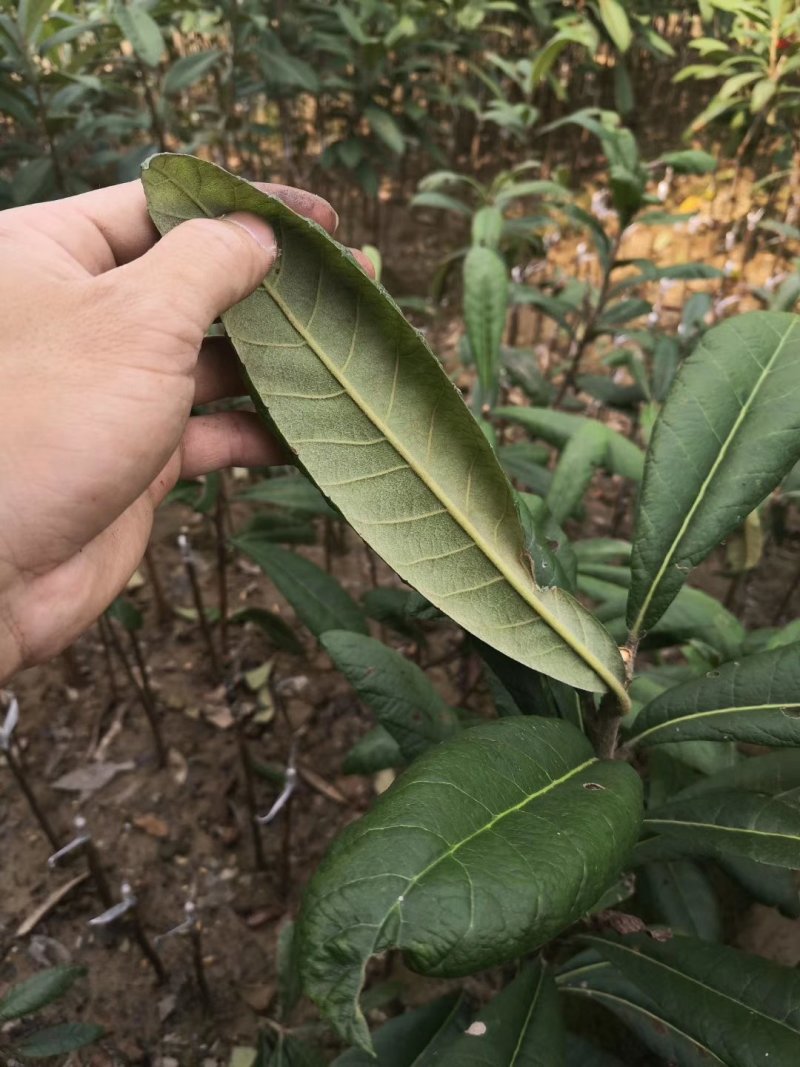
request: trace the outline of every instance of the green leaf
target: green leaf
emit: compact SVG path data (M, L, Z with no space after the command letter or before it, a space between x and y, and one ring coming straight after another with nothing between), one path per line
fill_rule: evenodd
M160 28L141 1L137 0L127 4L122 0L116 0L112 6L112 17L123 35L129 41L138 57L147 65L153 67L158 65L164 53L164 43Z
M548 449L529 443L499 446L496 453L503 469L507 475L523 487L541 496L546 496L552 483L553 474L545 465L549 459Z
M391 151L398 155L402 155L405 150L405 138L395 119L389 112L375 106L370 106L364 109L364 116L375 134Z
M798 972L732 949L677 935L668 941L654 940L643 933L622 938L584 938L631 983L637 1002L619 1010L608 995L596 998L629 1023L634 1012L639 1016L636 1031L654 1051L664 1056L664 1046L656 1039L669 1027L676 1039L671 1058L681 1065L735 1067L763 1067L764 1063L793 1064L800 1043L800 976ZM584 975L590 983L597 979Z
M414 196L411 202L411 207L432 208L451 211L467 217L471 214L469 207L455 198L437 191L422 191Z
M372 775L383 769L401 767L405 762L397 742L382 726L377 726L367 732L349 751L342 764L342 773L349 775Z
M603 1050L598 1048L582 1036L575 1034L568 1033L566 1039L566 1067L626 1067L621 1061Z
M411 617L411 609L413 598L417 596L412 589L388 587L380 587L367 590L362 599L365 611L369 617L390 627L398 633L424 645L426 641L425 633L416 620Z
M597 421L587 420L568 441L560 457L545 501L556 523L563 523L581 502L597 467L603 463L607 453L607 429Z
M716 169L717 161L715 157L709 153L702 150L690 149L665 153L659 157L659 162L674 169L677 173L699 175L710 173Z
M248 538L242 536L232 539L232 544L253 559L290 603L301 620L315 636L319 637L329 629L346 629L361 633L369 632L364 614L337 581L305 557L282 548L260 537Z
M630 46L632 38L632 33L629 21L623 4L616 0L598 0L601 19L612 40L620 52L626 52Z
M504 261L494 249L477 245L470 248L463 265L464 289L464 312L468 338L477 368L483 395L490 396L495 386L499 367L499 353L505 327L509 288L507 271Z
M691 356L680 367L651 437L636 523L632 561L633 580L627 615L634 636L649 629L665 610L691 570L767 496L800 456L800 436L797 432L796 390L800 371L800 319L787 313L751 312L709 330Z
M757 792L773 796L785 794L800 789L800 749L788 748L779 751L743 759L732 767L695 782L680 791L681 798L725 790Z
M375 714L378 721L396 741L405 761L410 762L428 748L461 731L457 715L437 693L422 670L399 653L370 637L344 631L330 631L322 635L321 643L340 670Z
M108 616L122 625L124 629L133 632L141 629L143 625L143 616L137 607L126 596L119 596L112 603L107 611Z
M523 425L535 435L553 444L562 446L584 425L591 420L581 416L545 408L498 407L493 412L494 418L503 418ZM636 480L641 479L644 462L644 454L635 444L613 429L600 423L605 433L607 446L603 465L612 472Z
M800 889L795 871L762 864L741 856L727 853L715 856L715 862L725 873L742 887L755 900L767 906L777 908L781 914L789 918L800 918Z
M378 801L366 817L343 832L312 880L299 919L305 989L342 1036L369 1052L369 1035L357 1002L368 958L394 947L403 950L411 967L425 974L448 976L469 974L533 950L585 913L616 876L636 837L640 815L641 781L625 763L597 761L587 740L569 724L557 720L518 717L478 726L424 754Z
M520 974L476 1016L468 1030L446 1049L437 1061L442 1067L552 1067L563 1062L565 1054L565 1034L555 985L543 962L539 959L524 966Z
M306 478L300 475L288 475L264 479L240 493L238 498L270 504L289 510L303 516L337 518L338 514L332 509L316 486Z
M271 513L255 515L249 523L241 529L237 536L244 541L251 543L259 541L290 544L314 544L317 539L317 533L312 523L294 513L272 511Z
M288 623L278 615L266 609L255 607L251 607L235 612L229 619L229 624L244 624L250 622L257 626L264 632L275 647L297 654L302 654L303 646Z
M473 217L471 227L472 245L497 250L501 239L504 222L502 212L494 205L488 205L479 209Z
M441 1041L455 1035L465 1026L463 999L458 993L450 993L432 1002L404 1013L381 1026L374 1035L374 1056L360 1049L350 1049L332 1062L331 1067L424 1067L429 1064L442 1062L436 1052L436 1046L441 1047Z
M668 925L673 931L716 942L722 940L722 919L715 892L706 874L699 865L689 860L675 859L645 864L639 875L638 882L639 889L656 921Z
M697 739L742 741L769 746L800 745L800 642L770 650L724 664L703 677L686 682L662 693L642 709L636 719L630 738L631 745L648 745Z
M179 93L193 85L211 71L223 55L222 51L218 49L210 50L181 57L170 66L163 83L163 90L165 94Z
M795 807L778 799L753 793L716 792L698 797L673 800L645 816L644 827L646 832L662 834L676 841L679 846L695 854L712 856L728 852L769 865L800 869L800 821Z
M40 972L29 979L11 988L0 1001L0 1022L19 1018L35 1013L65 994L78 978L85 976L86 968L78 966L59 966Z
M432 353L390 299L322 229L289 209L285 205L213 165L188 157L164 155L151 158L143 174L151 215L162 233L194 215L218 216L234 209L252 211L270 220L283 251L278 265L256 292L222 316L256 397L315 481L382 558L422 594L461 625L522 662L580 688L613 689L626 707L621 657L610 638L579 603L559 589L538 589L525 563L521 531L510 488L482 432Z
M750 98L750 109L753 114L757 114L768 106L774 97L778 87L777 82L771 78L767 77L760 80L753 86Z
M104 1028L95 1024L81 1023L67 1023L46 1028L28 1036L14 1045L14 1052L24 1058L31 1059L45 1058L74 1051L86 1047L99 1040L104 1035Z

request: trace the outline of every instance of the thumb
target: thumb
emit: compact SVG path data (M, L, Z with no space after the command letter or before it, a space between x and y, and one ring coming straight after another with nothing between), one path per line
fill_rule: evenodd
M247 212L235 212L218 219L204 218L190 219L176 226L142 256L119 270L128 274L129 284L150 290L164 309L165 314L183 314L191 324L203 332L225 311L256 289L275 263L278 247L272 227L263 219Z

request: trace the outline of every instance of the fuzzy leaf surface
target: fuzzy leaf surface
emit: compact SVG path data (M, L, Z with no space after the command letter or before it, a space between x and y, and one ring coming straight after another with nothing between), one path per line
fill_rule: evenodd
M463 627L523 663L578 687L595 691L613 688L625 705L622 659L608 634L576 600L560 589L539 589L531 577L510 486L482 432L433 354L382 288L366 276L351 257L317 225L291 211L283 203L213 165L187 156L161 155L150 158L142 174L151 217L162 234L191 217L216 217L237 209L254 212L270 221L281 249L281 258L257 291L223 315L223 321L239 355L259 410L276 426L307 471L358 532L406 580Z
M649 446L633 542L632 565L633 580L627 611L628 623L634 633L646 631L659 619L686 579L687 574L776 487L800 456L800 318L787 313L752 311L709 330L690 357L681 365L656 423Z
M309 884L298 927L305 989L342 1036L368 1051L369 1035L357 1002L369 957L395 947L404 950L409 966L425 974L457 977L534 950L587 911L617 875L636 838L641 816L641 782L625 763L598 761L585 737L564 721L521 716L478 726L426 752L378 801L366 817L343 832Z

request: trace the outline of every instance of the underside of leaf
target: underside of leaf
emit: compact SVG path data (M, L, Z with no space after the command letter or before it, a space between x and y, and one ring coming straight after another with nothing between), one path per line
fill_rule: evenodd
M370 545L406 580L463 627L515 659L553 677L590 691L614 689L625 706L622 659L608 634L578 602L558 588L540 589L534 582L510 488L484 436L430 350L389 298L321 228L293 213L281 203L213 165L189 157L165 155L152 157L143 173L150 213L162 234L186 219L248 209L270 220L282 251L278 263L258 290L223 316L223 321L241 359L255 399L316 482Z

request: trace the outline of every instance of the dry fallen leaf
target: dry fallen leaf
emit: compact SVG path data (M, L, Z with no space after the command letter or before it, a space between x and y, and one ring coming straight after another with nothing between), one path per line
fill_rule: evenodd
M58 790L88 794L94 793L112 781L119 773L133 770L135 766L134 761L126 761L121 763L109 762L95 762L76 769L67 773L52 783L52 787Z
M134 817L132 821L134 826L151 836L156 838L163 839L169 837L169 828L167 823L158 816L153 813L148 813Z

